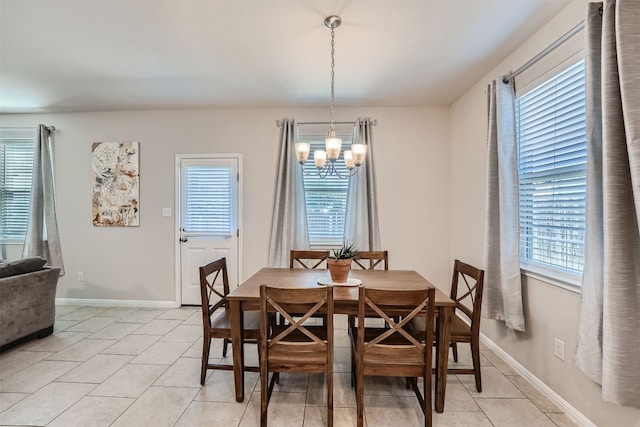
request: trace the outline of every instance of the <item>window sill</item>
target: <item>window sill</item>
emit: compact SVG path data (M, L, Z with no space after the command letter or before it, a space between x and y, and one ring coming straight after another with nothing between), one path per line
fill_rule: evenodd
M581 275L554 269L530 263L525 263L524 260L521 264L521 275L538 280L548 284L556 286L574 293L581 294Z

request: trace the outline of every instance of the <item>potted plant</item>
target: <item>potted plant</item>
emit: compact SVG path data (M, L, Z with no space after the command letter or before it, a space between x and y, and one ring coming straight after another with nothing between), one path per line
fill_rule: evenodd
M354 244L348 244L346 241L340 249L333 249L332 254L328 257L327 262L332 282L337 283L345 283L347 280L351 266L352 261L357 255L357 251L353 248Z

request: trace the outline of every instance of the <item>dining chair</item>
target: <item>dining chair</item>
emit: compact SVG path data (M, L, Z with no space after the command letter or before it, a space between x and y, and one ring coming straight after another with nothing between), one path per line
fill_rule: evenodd
M279 288L261 284L260 291L260 373L261 409L260 422L262 427L267 427L268 405L274 385L278 380L280 372L326 373L327 395L328 426L333 426L333 314L334 308L333 287L303 288ZM326 325L305 325L304 323L308 318L317 313L326 314ZM288 322L284 325L272 325L271 311L277 313ZM273 372L272 379L268 381L268 372Z
M427 334L433 339L434 308L435 288L416 290L379 290L360 287L358 305L358 323L351 332L352 384L355 377L358 427L363 427L364 406L363 399L365 375L406 377L408 384L414 391L424 414L425 426L431 426L432 420L431 386L432 382L432 346L414 335L410 329L406 327L411 320L419 318L425 322ZM370 315L376 313L389 326L385 328L379 327L375 328L365 327L365 314ZM420 392L415 379L423 376L424 384L424 395ZM400 316L402 321L395 321Z
M330 250L290 250L290 259L289 268L320 269L324 269L328 268L326 260L330 255ZM323 324L326 324L326 320L324 315L319 314L311 317L316 318L321 318ZM280 324L284 321L278 314L277 318Z
M226 357L228 345L231 341L231 328L229 304L226 297L229 292L229 285L226 261L224 257L199 267L201 298L201 304L203 319L203 344L201 374L200 383L204 386L207 369L233 370L233 365L209 363L210 344L212 339L223 339L222 358ZM258 311L244 311L244 340L258 342L260 323L260 316ZM252 371L258 371L258 367L246 367L245 370Z
M458 363L458 343L470 343L473 369L461 368L449 368L447 372L453 374L471 374L475 375L476 388L478 392L482 391L479 337L484 275L484 271L461 261L455 259L451 287L450 298L455 301L451 323L450 345L453 351L454 362ZM411 327L418 333L424 333L425 325L420 318L411 322Z
M353 259L352 266L352 270L374 270L379 269L388 270L389 266L388 257L388 251L357 251L357 257ZM348 315L348 330L350 331L353 326L355 326L355 315Z
M353 258L352 269L359 269L368 270L381 269L388 270L388 251L358 251L356 258Z
M289 268L301 268L310 269L327 268L326 259L330 254L330 250L290 250L290 261Z

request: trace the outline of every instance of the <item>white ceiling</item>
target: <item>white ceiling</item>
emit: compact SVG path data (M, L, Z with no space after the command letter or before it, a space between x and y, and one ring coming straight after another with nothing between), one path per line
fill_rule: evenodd
M225 107L272 107L328 105L330 74L330 31L322 24L325 17L332 14L341 15L343 23L336 31L335 93L337 106L400 106L449 105L571 1L559 0L231 0L0 0L0 112L58 112Z

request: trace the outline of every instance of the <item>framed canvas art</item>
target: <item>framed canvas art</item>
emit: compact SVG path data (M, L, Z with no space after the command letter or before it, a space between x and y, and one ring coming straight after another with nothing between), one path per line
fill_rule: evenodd
M93 206L93 226L104 226L108 227L117 226L139 226L139 142L95 142L92 146L93 194L92 200Z

